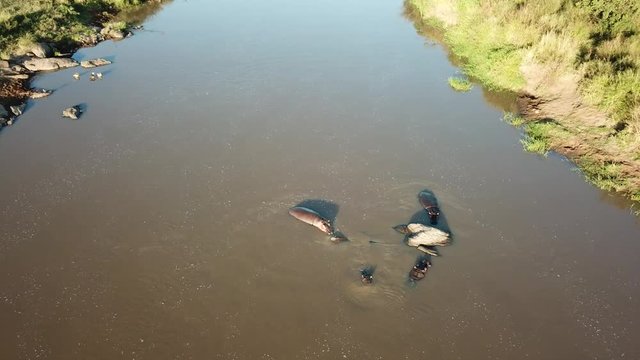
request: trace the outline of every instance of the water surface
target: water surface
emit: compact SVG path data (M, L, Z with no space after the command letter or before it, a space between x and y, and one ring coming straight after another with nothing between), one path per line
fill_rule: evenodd
M547 158L521 152L518 130L500 121L502 111L479 87L463 95L450 90L446 79L457 72L442 49L416 34L412 24L403 17L401 0L295 1L190 1L176 1L145 22L145 29L129 39L78 51L76 58L104 57L113 60L101 81L73 80L74 69L38 76L32 85L56 90L52 96L32 103L16 124L0 132L0 354L2 359L401 359L639 359L640 288L639 284L640 224L617 199L586 184L568 161L553 155ZM438 196L443 214L441 225L452 230L455 244L442 250L425 279L411 287L406 276L419 253L390 228L421 214L416 194L428 188ZM288 216L287 209L306 199L320 199L335 204L338 225L352 240L335 246L322 233ZM87 110L79 121L60 118L62 108L83 103ZM359 268L376 265L374 287L359 282Z

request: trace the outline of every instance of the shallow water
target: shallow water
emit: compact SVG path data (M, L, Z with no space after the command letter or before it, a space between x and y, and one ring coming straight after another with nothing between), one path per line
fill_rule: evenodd
M0 358L7 359L322 359L345 358L368 359L629 359L640 358L640 288L639 284L640 224L620 200L585 183L569 162L551 154L548 158L521 152L518 130L501 121L500 101L476 88L468 94L454 93L445 80L456 72L443 49L420 37L402 14L401 0L297 1L190 1L176 1L145 22L145 29L126 41L106 42L76 54L77 58L105 57L113 60L101 81L73 80L74 69L38 76L33 85L57 90L48 98L32 102L17 123L0 134ZM451 229L455 242L442 250L424 280L412 285L406 278L419 252L402 244L402 237L390 228L422 215L415 195L428 188L438 197L443 215L440 226ZM287 209L307 199L325 200L337 214L337 225L352 241L334 246L324 234L288 216ZM77 122L59 117L62 108L83 103L87 110ZM368 265L376 266L374 286L362 286L358 271Z

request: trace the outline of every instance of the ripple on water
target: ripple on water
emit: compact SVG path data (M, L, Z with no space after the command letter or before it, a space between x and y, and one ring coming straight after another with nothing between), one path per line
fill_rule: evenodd
M385 283L375 283L372 285L365 285L359 282L352 282L347 284L345 289L347 301L357 307L369 309L384 308L400 308L406 303L406 291L402 286L383 284Z

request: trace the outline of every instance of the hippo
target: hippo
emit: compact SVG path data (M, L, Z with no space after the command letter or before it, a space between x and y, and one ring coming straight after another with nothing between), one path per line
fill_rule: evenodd
M370 273L365 270L367 269L360 271L360 278L363 284L367 285L371 285L373 282L373 274Z
M360 270L361 280L363 284L368 285L372 284L373 282L373 275L375 271L375 267L373 266L368 266Z
M429 217L430 223L433 225L437 224L440 213L440 210L438 206L437 201L432 192L424 190L418 194L418 199L420 204L426 211Z
M428 270L432 265L430 261L425 257L420 257L416 263L413 267L409 274L409 277L413 280L417 281L422 279L425 277Z
M397 231L406 235L407 245L418 248L420 250L426 253L434 256L438 256L437 251L432 247L437 246L445 246L450 244L450 234L436 228L417 223L411 223L406 225L403 224L392 227Z
M329 219L323 218L320 214L313 210L304 207L298 206L299 207L294 207L289 210L289 214L297 219L302 221L317 228L324 233L330 236L331 242L339 242L348 240L346 236L341 232L335 228Z

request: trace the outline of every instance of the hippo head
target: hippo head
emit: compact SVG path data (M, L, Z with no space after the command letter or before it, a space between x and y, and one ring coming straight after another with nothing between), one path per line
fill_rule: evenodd
M437 224L440 213L440 211L438 207L436 206L431 206L427 208L426 209L427 213L429 217L430 223L433 225Z
M330 235L333 234L334 230L333 225L332 225L330 220L325 220L327 219L323 220L322 220L319 227L321 231L322 231L325 233Z
M426 276L427 270L431 267L431 263L427 258L423 257L416 262L416 263L412 269L409 274L409 276L412 280L417 281L422 279Z
M375 266L368 266L360 270L362 284L369 285L373 283L373 277L375 270Z
M431 267L431 263L428 259L424 258L422 258L416 263L414 267L417 269L421 270L425 270Z
M373 274L362 272L361 275L361 279L362 283L367 285L372 284L373 280Z

